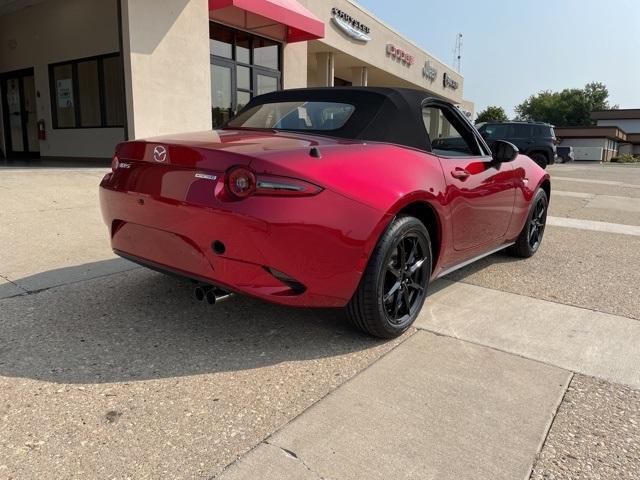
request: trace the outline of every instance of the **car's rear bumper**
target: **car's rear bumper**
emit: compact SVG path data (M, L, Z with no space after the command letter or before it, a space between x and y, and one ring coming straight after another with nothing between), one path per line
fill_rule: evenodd
M232 291L287 305L334 307L344 306L353 295L374 245L387 220L380 212L331 191L324 191L315 197L295 198L256 197L233 203L206 207L164 198L115 190L104 180L100 190L100 200L103 217L109 229L112 247L117 254L156 269L171 272ZM305 288L292 288L292 284L273 275L283 273ZM213 244L216 240L224 245L224 253L214 251Z

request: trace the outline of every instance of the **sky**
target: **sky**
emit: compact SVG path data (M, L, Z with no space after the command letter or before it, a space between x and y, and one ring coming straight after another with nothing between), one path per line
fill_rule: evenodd
M502 106L509 117L514 116L513 108L531 95L544 90L558 91L567 88L581 88L590 81L603 82L609 90L611 104L618 104L620 108L640 108L640 0L356 0L367 10L447 65L452 65L456 33L463 33L461 72L464 77L464 98L475 103L476 113L491 105Z

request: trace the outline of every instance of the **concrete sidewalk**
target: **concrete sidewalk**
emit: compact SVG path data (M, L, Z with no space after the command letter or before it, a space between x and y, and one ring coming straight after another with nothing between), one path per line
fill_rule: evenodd
M414 326L440 334L484 345L577 372L640 388L640 322L628 318L463 283L440 280L435 285L439 290L431 294Z
M324 399L228 468L220 477L226 480L251 479L316 479L320 478L365 479L526 479L571 377L571 373L557 368L458 340L419 331L371 367Z

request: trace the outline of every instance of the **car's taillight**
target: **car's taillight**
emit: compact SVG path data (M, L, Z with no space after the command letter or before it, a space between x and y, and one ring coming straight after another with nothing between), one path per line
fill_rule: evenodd
M256 178L254 173L246 167L234 167L227 172L225 185L228 191L233 197L241 199L249 196L254 193L256 186Z
M226 189L234 198L239 199L246 198L252 195L271 196L308 196L315 195L321 192L322 188L311 183L298 179L270 175L256 174L246 167L239 166L233 167L227 172L225 182Z
M288 196L306 196L315 195L322 191L321 187L301 180L286 177L266 176L259 175L257 180L256 195L263 195Z
M119 165L119 160L117 156L118 155L114 155L112 159L111 166L112 171L115 172L117 169Z

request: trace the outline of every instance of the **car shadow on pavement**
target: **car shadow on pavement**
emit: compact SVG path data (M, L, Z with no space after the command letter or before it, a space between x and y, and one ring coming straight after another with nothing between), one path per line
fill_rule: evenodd
M0 375L34 379L60 383L88 383L125 382L260 368L269 365L343 355L375 347L384 342L364 335L349 326L341 309L314 309L282 307L242 296L234 296L213 306L194 300L192 283L140 268L124 272L49 289L38 293L5 299L0 302Z
M112 274L140 267L138 265L122 258L112 258L109 259L85 263L80 265L68 266L37 273L6 283L0 284L0 299L22 294L27 293L31 293L50 288Z

